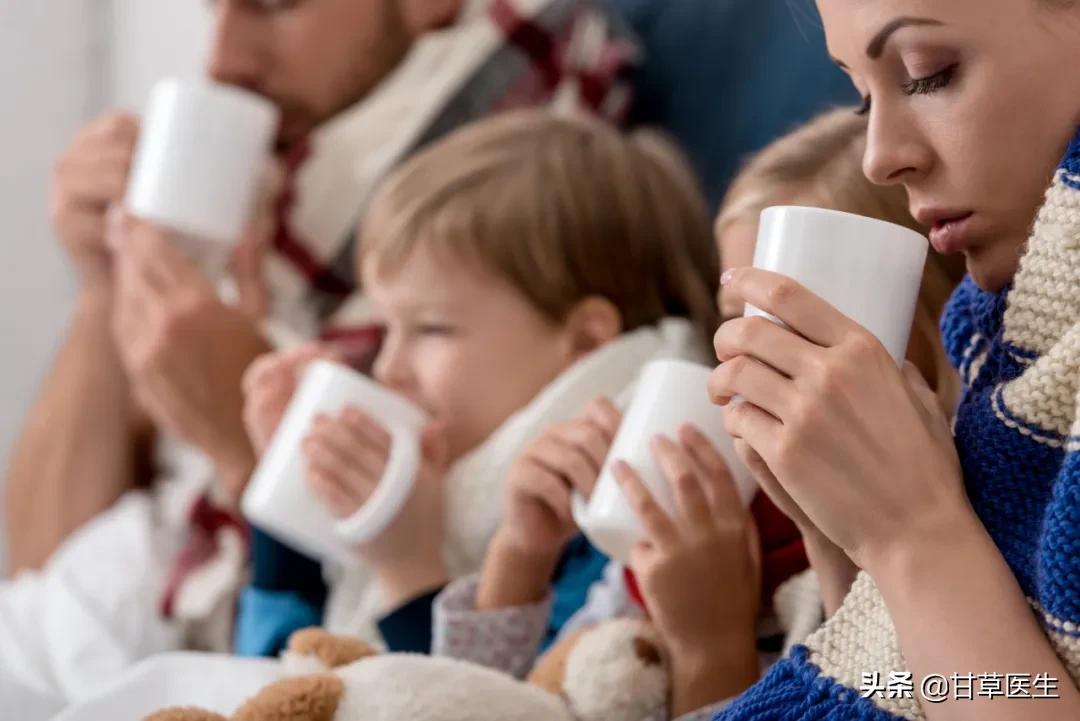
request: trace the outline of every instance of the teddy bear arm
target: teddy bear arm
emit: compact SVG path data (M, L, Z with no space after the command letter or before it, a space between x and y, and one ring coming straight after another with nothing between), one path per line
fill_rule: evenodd
M341 679L330 673L286 679L270 685L245 704L234 715L231 721L333 721L345 689Z
M287 644L288 652L300 656L315 657L329 669L341 667L370 656L376 655L377 651L365 642L357 638L332 634L319 627L311 627L294 632L290 637Z

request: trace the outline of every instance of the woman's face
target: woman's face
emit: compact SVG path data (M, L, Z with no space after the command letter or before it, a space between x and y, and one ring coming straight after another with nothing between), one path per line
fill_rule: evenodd
M1035 215L1056 166L1080 120L1080 3L1044 0L817 0L832 56L850 76L867 103L869 134L863 170L874 183L905 185L914 217L931 229L931 242L940 253L964 253L969 273L980 287L994 292L1007 284L1014 275Z

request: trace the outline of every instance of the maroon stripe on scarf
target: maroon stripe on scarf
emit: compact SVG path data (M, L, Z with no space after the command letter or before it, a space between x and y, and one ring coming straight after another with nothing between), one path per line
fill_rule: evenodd
M563 73L559 59L555 38L540 26L520 14L510 0L493 0L490 9L490 14L493 20L505 35L508 42L522 50L529 58L540 74L546 86L552 90L559 86L563 78Z
M306 279L311 287L326 294L340 296L348 296L354 289L351 284L337 277L329 267L319 262L311 252L292 235L289 218L297 199L295 184L296 175L303 163L309 158L312 151L310 143L305 140L293 148L285 158L286 183L283 191L275 204L275 231L273 239L273 248L295 267Z
M230 512L214 506L206 495L202 495L193 505L189 513L189 537L172 566L168 578L160 603L160 613L166 618L172 618L175 610L175 602L181 588L193 572L214 558L218 554L217 533L224 528L235 528L243 540L247 543L248 533L246 523L238 516Z
M589 108L598 111L602 109L602 105L617 82L620 74L625 70L635 51L633 47L629 47L622 43L609 43L602 50L599 62L595 68L579 74L580 90L582 98Z

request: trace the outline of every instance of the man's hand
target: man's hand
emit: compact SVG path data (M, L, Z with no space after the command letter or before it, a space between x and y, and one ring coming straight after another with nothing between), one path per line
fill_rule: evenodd
M227 500L238 501L254 465L254 457L242 420L242 376L252 360L269 349L249 314L223 304L195 264L172 244L166 232L148 223L125 217L115 237L117 281L113 328L120 354L138 400L156 424L204 451L217 466Z
M51 197L51 211L53 228L64 244L84 284L109 280L110 256L105 244L107 209L112 205L120 203L124 195L138 133L138 121L131 115L116 113L104 116L81 130L55 166Z

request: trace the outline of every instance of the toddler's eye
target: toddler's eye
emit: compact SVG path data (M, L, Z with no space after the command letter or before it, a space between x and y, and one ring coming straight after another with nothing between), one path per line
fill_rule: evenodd
M442 324L428 323L417 326L416 330L420 335L435 336L440 336L453 335L454 329L448 325Z

